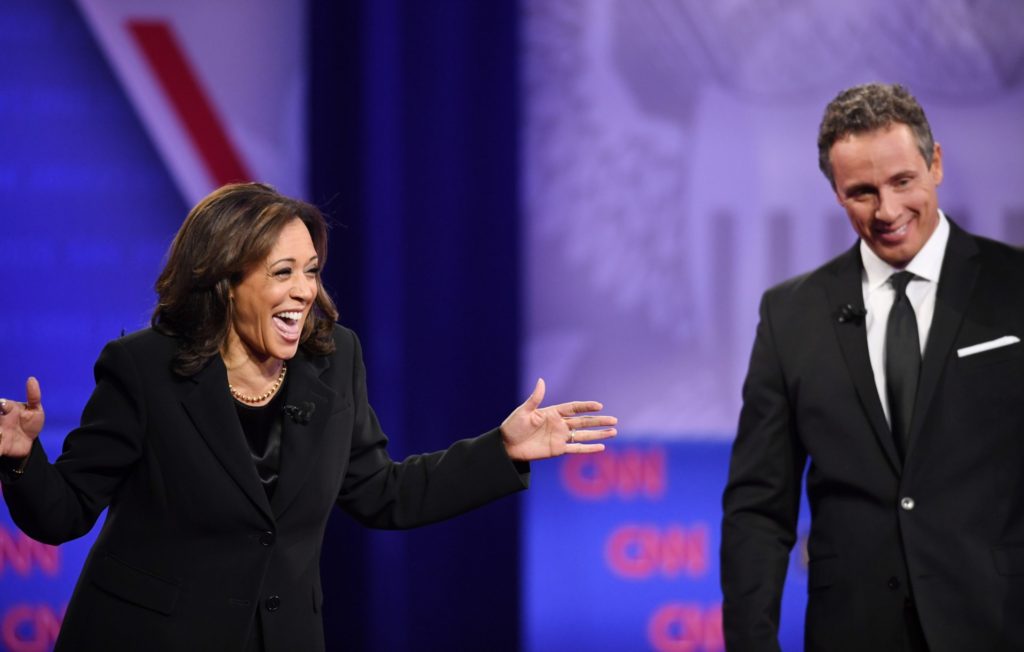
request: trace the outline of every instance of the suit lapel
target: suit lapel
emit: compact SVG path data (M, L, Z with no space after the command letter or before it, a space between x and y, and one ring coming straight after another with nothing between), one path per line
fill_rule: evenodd
M936 303L922 364L908 444L908 456L915 444L944 368L950 357L950 352L959 329L979 271L979 264L977 258L978 249L972 238L950 220L950 233L943 261L936 297Z
M299 416L283 415L281 463L278 482L272 501L273 513L279 517L294 500L307 480L318 449L317 444L323 434L334 404L335 392L321 380L320 375L330 366L330 357L308 356L301 351L289 364L289 377L285 400L286 405L297 407L303 414Z
M220 356L214 356L209 364L192 377L195 384L182 400L183 407L207 444L224 468L255 506L268 517L272 518L269 503L255 467L228 389L226 371Z
M858 244L837 260L831 274L825 276L828 304L834 311L833 325L839 345L861 404L886 455L895 471L900 473L901 465L879 397L871 365L863 317L839 321L838 314L841 307L848 305L859 311L864 311L862 280L862 270Z

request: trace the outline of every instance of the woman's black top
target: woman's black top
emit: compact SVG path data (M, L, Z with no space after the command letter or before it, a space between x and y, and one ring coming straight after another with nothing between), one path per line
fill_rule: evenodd
M270 402L262 406L251 406L236 400L235 404L239 419L249 447L250 452L268 499L272 499L277 482L280 466L283 409L287 379Z

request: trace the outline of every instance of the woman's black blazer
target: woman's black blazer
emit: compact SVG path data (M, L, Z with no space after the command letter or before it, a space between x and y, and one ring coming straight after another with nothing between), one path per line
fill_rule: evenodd
M56 650L208 650L220 652L242 649L254 626L261 629L266 651L323 650L319 561L325 525L335 503L362 523L376 528L408 528L444 519L525 487L529 476L506 457L498 430L455 443L448 450L393 462L386 452L387 441L368 402L359 341L352 331L339 326L335 330L336 353L317 357L301 351L289 364L285 404L299 407L302 414L284 419L281 464L277 488L269 502L258 477L228 389L226 369L218 356L192 377L176 376L169 367L178 342L149 328L111 342L104 349L95 366L96 387L83 412L81 426L67 435L61 456L51 465L37 442L21 478L4 482L4 496L16 525L36 540L56 545L87 533L105 507L109 512L83 568L66 613Z

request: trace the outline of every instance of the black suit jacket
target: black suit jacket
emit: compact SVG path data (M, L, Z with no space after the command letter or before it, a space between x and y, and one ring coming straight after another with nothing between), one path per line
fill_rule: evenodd
M387 441L367 400L364 368L357 339L350 330L335 327L336 353L323 358L301 352L289 363L286 404L315 406L307 422L284 418L280 479L270 502L255 469L227 387L226 370L218 356L193 377L177 377L169 368L177 341L149 329L108 343L95 365L96 388L83 413L81 426L67 436L61 457L50 465L37 442L21 479L4 484L4 496L17 526L34 538L53 545L86 534L104 508L110 507L105 523L87 559L69 605L57 645L57 650L207 650L221 652L242 649L255 620L269 651L323 650L319 561L326 520L335 503L364 524L380 528L408 528L444 519L525 487L526 478L506 456L498 430L453 444L447 451L392 462L386 451Z
M1024 650L1024 342L961 358L958 349L1008 335L1024 338L1024 254L1015 248L967 234L952 223L919 383L906 459L899 460L872 377L863 319L838 319L842 305L863 310L860 255L857 246L815 271L769 290L764 296L725 493L721 549L724 629L729 650L775 650L780 599L790 548L794 545L801 479L806 464L806 487L811 513L805 641L807 650L895 650L902 646L904 602L913 598L931 651Z

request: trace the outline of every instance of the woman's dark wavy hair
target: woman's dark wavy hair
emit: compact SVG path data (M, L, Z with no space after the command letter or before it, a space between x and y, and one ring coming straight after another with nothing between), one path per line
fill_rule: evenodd
M322 269L327 257L327 223L319 210L309 203L284 196L268 185L257 183L228 184L212 192L191 210L172 242L166 264L154 285L159 299L150 322L155 330L178 339L180 343L171 368L180 375L193 375L218 353L227 338L233 315L230 293L251 266L264 260L270 253L284 227L294 219L300 219L309 231ZM299 346L311 354L326 355L334 351L332 332L338 314L335 305L318 279L318 288L313 308L303 327Z

